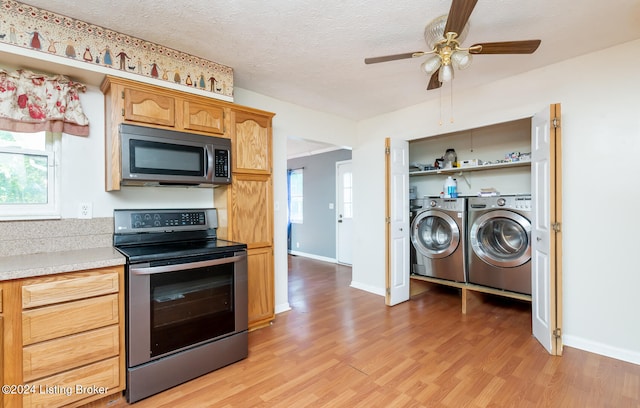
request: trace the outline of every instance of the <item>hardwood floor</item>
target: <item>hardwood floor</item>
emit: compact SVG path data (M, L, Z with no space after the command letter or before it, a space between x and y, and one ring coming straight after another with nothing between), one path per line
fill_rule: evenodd
M134 404L136 408L155 407L495 407L640 407L640 366L568 348L562 357L550 357L531 335L530 304L488 296L467 315L460 314L460 300L457 289L440 287L395 307L386 307L382 297L349 287L351 276L351 268L298 257L289 257L289 300L293 310L277 315L274 325L249 333L249 358Z

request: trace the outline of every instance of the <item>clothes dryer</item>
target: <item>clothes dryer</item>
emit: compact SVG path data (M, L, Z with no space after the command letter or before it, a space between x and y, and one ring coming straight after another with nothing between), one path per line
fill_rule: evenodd
M460 198L444 199L440 198L431 198L426 200L422 210L416 215L411 224L411 240L416 252L415 263L412 264L412 270L414 274L461 282L466 282L465 230L466 232L466 198Z
M468 199L468 276L468 282L487 286L531 295L531 196L472 197Z

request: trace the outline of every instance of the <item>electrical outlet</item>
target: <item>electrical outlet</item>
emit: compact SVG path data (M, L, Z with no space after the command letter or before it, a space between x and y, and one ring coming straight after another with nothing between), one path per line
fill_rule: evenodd
M88 219L92 218L92 203L88 203L84 202L86 203L80 203L78 209L78 218L83 219Z

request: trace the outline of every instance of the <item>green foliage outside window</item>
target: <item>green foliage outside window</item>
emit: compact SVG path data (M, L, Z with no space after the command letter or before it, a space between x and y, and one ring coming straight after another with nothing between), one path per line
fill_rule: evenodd
M0 152L0 204L46 204L48 197L48 165L49 158L46 154L38 154L32 151L23 153L19 150L22 146L11 132L0 131L0 147L5 150Z

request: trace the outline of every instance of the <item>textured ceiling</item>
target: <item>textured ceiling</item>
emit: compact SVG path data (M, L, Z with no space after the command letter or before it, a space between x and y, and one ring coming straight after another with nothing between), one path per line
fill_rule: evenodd
M295 0L193 0L186 2L171 0L87 0L79 1L57 0L25 0L28 4L199 56L234 68L235 86L295 104L357 120L392 111L437 97L439 91L425 91L428 79L420 70L421 58L365 65L364 58L426 49L423 37L424 26L432 19L448 12L450 0ZM471 16L469 34L463 46L479 42L533 39L542 39L542 45L534 55L478 55L470 68L456 73L454 90L476 86L624 42L640 38L640 0L535 0L479 0Z

